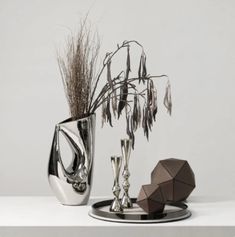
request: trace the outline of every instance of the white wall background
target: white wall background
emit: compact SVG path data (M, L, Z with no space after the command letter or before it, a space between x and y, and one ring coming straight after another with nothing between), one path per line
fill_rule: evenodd
M235 92L235 1L231 0L182 0L116 1L106 0L94 1L70 0L20 0L0 0L0 191L0 195L52 195L47 180L47 165L51 142L55 123L68 117L68 110L56 61L56 48L62 46L70 30L76 30L80 20L89 11L90 21L99 32L102 40L102 54L113 49L117 43L127 39L136 39L144 45L148 58L148 69L153 74L167 73L171 79L173 98L173 116L169 117L162 106L149 144L139 132L137 136L136 148L131 157L131 193L136 196L141 185L149 182L150 172L160 158L177 157L188 160L195 172L197 185L194 195L226 195L235 198ZM119 140L125 133L122 123L118 123L114 130L108 127L100 129L100 119L97 119L95 165L93 195L111 195L112 177L109 156L119 152ZM160 86L164 86L164 82L159 82Z

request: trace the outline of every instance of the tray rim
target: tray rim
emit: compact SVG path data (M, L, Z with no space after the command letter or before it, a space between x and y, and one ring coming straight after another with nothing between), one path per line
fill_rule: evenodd
M180 210L173 212L168 213L168 216L173 214L173 217L167 218L167 213L157 214L156 213L150 214L143 214L138 216L150 219L125 219L124 220L125 216L130 216L129 217L134 214L116 213L114 213L102 211L97 208L99 208L110 205L112 201L112 199L106 199L108 200L104 200L97 202L92 205L90 210L88 213L90 217L100 220L111 222L121 223L142 224L146 224L163 223L177 221L183 220L188 218L191 216L191 212L188 210L188 206L184 203L183 202L171 203L167 203L166 205L180 208ZM131 198L132 202L136 204L136 198ZM178 216L174 216L177 212L181 214Z

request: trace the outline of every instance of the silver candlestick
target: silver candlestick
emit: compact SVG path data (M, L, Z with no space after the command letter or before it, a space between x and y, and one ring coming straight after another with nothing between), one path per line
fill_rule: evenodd
M119 178L121 165L122 161L122 157L114 156L111 157L111 161L114 177L114 184L112 189L114 196L115 196L113 201L110 207L110 211L113 212L122 212L123 210L122 206L119 199L119 195L121 190L119 183Z
M128 166L129 162L131 149L132 145L132 140L130 139L122 139L121 142L121 146L122 154L124 161L124 169L122 175L124 179L122 186L123 186L124 192L121 202L123 208L129 208L133 207L132 201L131 200L129 196L129 189L130 185L129 180L130 174Z

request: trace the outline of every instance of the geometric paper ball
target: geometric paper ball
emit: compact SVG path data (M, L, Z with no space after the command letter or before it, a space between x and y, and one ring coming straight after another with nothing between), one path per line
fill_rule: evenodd
M170 159L160 160L154 169L151 174L151 184L158 184L161 188L165 196L165 199L170 202L176 202L185 200L190 194L195 187L195 177L193 172L190 166L186 160L183 160L171 158Z
M136 202L145 212L150 213L162 213L164 209L165 203L165 199L160 186L156 184L150 184L146 185L143 185L141 188Z

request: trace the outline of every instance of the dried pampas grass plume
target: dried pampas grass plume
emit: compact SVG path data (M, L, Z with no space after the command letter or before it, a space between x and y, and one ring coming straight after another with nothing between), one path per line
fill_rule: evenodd
M99 52L100 44L98 35L92 35L86 26L86 22L85 21L80 24L80 29L75 37L71 34L67 42L67 46L65 50L66 54L63 56L58 54L57 58L60 71L64 86L65 91L69 106L72 119L74 120L79 119L85 117L89 114L89 107L91 99L91 95L93 80L96 77L95 72L97 60Z

